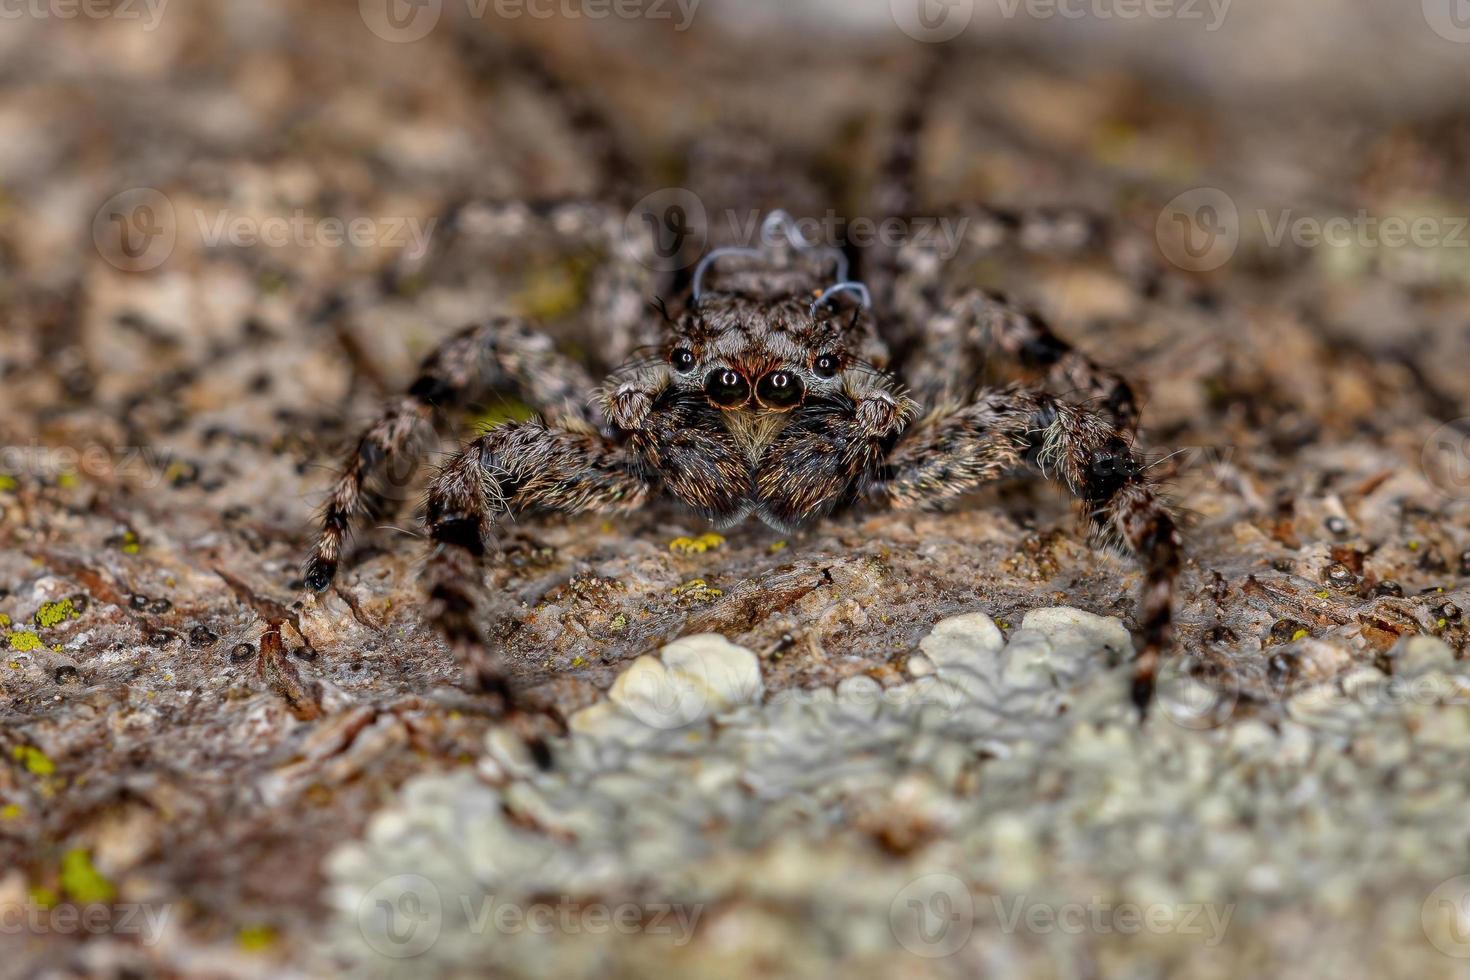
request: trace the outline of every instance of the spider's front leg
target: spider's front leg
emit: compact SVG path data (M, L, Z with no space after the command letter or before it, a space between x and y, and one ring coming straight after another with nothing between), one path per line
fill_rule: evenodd
M1106 413L1067 402L1044 392L1020 386L984 392L971 404L961 408L936 411L905 432L863 489L867 497L898 509L924 508L967 494L1030 461L1047 476L1063 484L1087 505L1090 522L1103 541L1125 547L1143 565L1145 580L1138 617L1144 642L1137 658L1132 693L1135 704L1143 712L1151 700L1159 661L1171 642L1173 586L1181 568L1181 540L1168 502L1147 476L1146 465L1131 436Z
M747 495L748 463L728 435L701 427L710 408L704 399L671 399L656 376L626 382L603 392L603 409L618 433L610 436L580 425L549 425L540 421L499 426L468 445L445 465L428 489L426 527L436 547L426 567L427 613L465 668L470 686L498 695L507 709L511 702L501 657L490 647L480 627L481 564L492 530L505 516L525 510L616 513L640 508L657 490L665 490L715 520L734 514Z

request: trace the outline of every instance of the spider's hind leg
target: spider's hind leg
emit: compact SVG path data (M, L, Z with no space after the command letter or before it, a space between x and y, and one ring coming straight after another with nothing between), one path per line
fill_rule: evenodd
M919 399L929 405L967 399L982 385L990 354L1002 353L1022 369L1042 375L1055 392L1078 399L1110 415L1119 427L1132 432L1138 424L1137 400L1131 385L1120 373L1104 367L1056 333L1040 315L1017 307L1003 299L976 289L964 289L942 302L929 307L901 369L902 377Z
M481 391L512 388L537 411L592 421L596 418L589 404L593 383L583 367L556 351L550 339L523 319L496 318L454 334L427 357L406 393L390 402L375 421L363 432L329 493L314 546L304 566L304 583L312 592L327 589L337 573L345 541L362 516L393 511L398 493L408 485L437 433L454 429L452 414Z

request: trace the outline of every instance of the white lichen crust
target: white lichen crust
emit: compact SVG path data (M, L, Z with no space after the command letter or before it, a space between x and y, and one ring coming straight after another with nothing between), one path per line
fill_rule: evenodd
M763 700L756 655L715 636L688 637L628 667L606 700L578 714L550 772L536 770L508 735L496 733L477 770L417 778L372 823L364 841L343 846L327 860L336 951L370 974L473 976L489 968L511 975L832 975L839 967L872 976L1074 975L1243 976L1266 954L1277 964L1333 964L1335 976L1451 975L1457 962L1440 950L1466 951L1436 902L1470 864L1464 854L1465 783L1447 778L1470 738L1470 680L1447 649L1426 638L1404 645L1394 677L1366 669L1290 697L1279 712L1252 716L1226 693L1180 677L1166 679L1157 712L1142 725L1126 695L1128 635L1119 621L1068 609L1035 610L1008 636L980 612L941 621L910 660L914 680L887 688L863 675L822 690L782 690ZM382 909L419 910L426 932L409 933ZM1305 933L1320 937L1309 949L1291 942ZM607 925L622 909L628 929Z

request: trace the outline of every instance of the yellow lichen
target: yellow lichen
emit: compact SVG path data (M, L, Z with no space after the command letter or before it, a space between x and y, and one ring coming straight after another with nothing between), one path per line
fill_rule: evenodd
M75 848L63 854L60 881L62 888L71 899L81 904L104 903L112 900L117 891L110 881L94 867L87 849Z
M586 662L585 658L578 654L571 662L571 667L578 668L585 666Z
M12 492L18 489L19 484L15 478L7 474L0 474L0 492Z
M23 631L7 633L6 637L11 650L18 652L27 652L42 649L44 645L35 633Z
M723 591L709 586L703 579L695 579L675 587L670 591L673 595L686 600L702 600L723 596Z
M610 625L613 630L621 630L626 628L627 624L627 619L625 615L620 613L613 618Z
M138 554L141 549L140 541L135 532L129 530L124 533L121 540L120 549L127 554Z
M240 928L236 937L237 945L243 950L249 952L258 952L266 950L273 946L277 940L277 933L272 927L264 925L253 925Z
M71 597L54 602L43 603L34 616L35 626L42 628L51 628L67 620L79 618L81 614L76 608Z
M1308 629L1299 629L1294 632L1291 638L1292 642L1294 642L1310 636Z
M785 549L789 544L784 540L778 540L769 545L768 549L768 553L775 554Z
M23 812L21 807L17 804L12 803L0 808L0 820L14 820L19 818Z
M13 623L9 616L3 613L0 613L0 628L4 628L8 627Z
M670 542L669 549L677 553L696 554L719 548L725 543L726 539L721 535L710 531L695 538L679 537Z
M55 763L40 750L32 746L20 745L12 748L12 757L24 768L33 775L45 777L55 773Z

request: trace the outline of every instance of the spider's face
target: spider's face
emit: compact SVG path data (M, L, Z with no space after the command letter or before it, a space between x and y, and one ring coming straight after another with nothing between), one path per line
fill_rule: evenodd
M799 295L773 299L758 299L728 294L713 294L679 320L666 353L676 386L688 392L700 391L712 406L728 412L786 413L838 389L838 379L849 360L843 341L843 320L827 310L811 311L811 298Z

